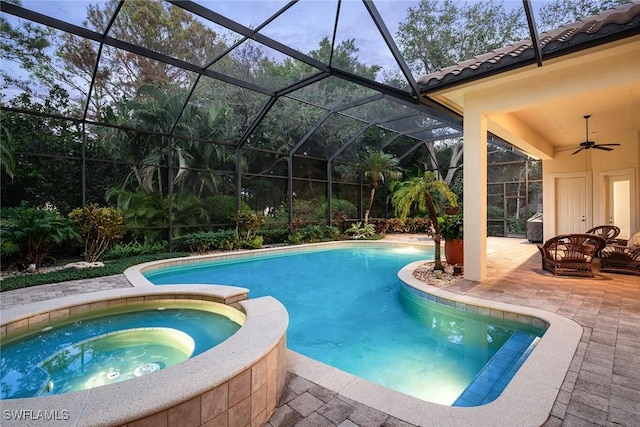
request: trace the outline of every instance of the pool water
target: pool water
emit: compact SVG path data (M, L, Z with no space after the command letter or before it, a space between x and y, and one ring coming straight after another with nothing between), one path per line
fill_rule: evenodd
M38 333L3 344L0 358L1 398L16 398L42 396L71 392L131 379L152 373L184 361L209 349L225 340L240 328L240 324L219 313L202 309L185 308L179 304L158 304L141 305L138 310L114 313L70 322L44 328Z
M401 289L397 272L412 261L433 259L433 251L411 248L373 248L352 247L265 256L257 256L229 261L209 261L194 265L156 270L144 275L155 285L188 283L233 285L249 288L251 297L270 295L281 301L290 313L290 323L287 333L287 346L297 352L383 386L429 401L451 405L520 326L464 312L419 298ZM540 336L541 331L525 331Z

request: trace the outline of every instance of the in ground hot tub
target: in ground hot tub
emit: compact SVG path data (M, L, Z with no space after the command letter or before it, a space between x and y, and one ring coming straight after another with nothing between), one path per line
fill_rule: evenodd
M202 425L210 422L230 425L263 424L275 409L277 400L283 390L286 371L286 348L285 335L288 317L284 307L271 297L246 300L247 289L223 286L185 285L168 289L120 289L58 299L10 309L3 313L2 336L2 387L3 425L24 425L26 421L45 421L47 425L120 425L139 420L155 424L161 420L173 420L170 425Z
M72 392L136 378L183 362L216 346L238 331L245 319L244 313L227 305L211 302L204 304L200 301L164 302L131 304L93 313L78 315L59 323L51 323L40 330L29 333L23 337L19 334L3 338L0 368L1 398L32 397Z

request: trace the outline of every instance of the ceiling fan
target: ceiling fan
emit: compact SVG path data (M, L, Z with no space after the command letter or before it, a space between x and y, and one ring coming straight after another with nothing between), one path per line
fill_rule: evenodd
M584 118L586 122L586 136L585 141L580 143L578 149L571 154L574 155L578 153L583 150L587 150L592 148L607 151L611 151L614 149L608 147L612 146L619 146L619 143L601 144L597 144L593 141L589 141L588 136L589 135L588 130L588 121L591 116L589 115L585 115Z

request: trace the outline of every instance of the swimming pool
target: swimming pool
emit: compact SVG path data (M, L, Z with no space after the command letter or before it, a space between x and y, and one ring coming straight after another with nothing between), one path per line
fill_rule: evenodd
M402 290L397 274L402 267L414 261L432 258L432 251L418 248L348 247L326 249L300 253L263 254L237 259L207 261L185 266L156 269L145 273L146 278L154 284L204 283L242 286L250 289L250 297L272 295L284 304L290 314L290 324L287 335L288 346L295 351L373 382L428 401L452 405L494 356L518 331L533 340L544 333L541 329L467 312L420 299Z
M19 398L51 395L72 392L115 383L145 375L175 365L199 354L217 345L238 331L242 322L240 312L236 321L231 320L234 310L225 306L216 313L217 305L205 308L201 305L196 310L193 305L164 302L142 306L133 306L89 317L82 315L59 324L48 325L41 330L23 337L17 336L3 341L0 365L1 398Z

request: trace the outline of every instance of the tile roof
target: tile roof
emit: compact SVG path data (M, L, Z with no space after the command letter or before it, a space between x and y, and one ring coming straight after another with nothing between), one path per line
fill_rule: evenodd
M640 34L640 0L634 1L560 27L556 29L540 34L539 39L543 60L613 41L619 39ZM442 69L419 79L418 83L421 93L463 83L506 71L536 62L534 50L531 39L527 39Z

